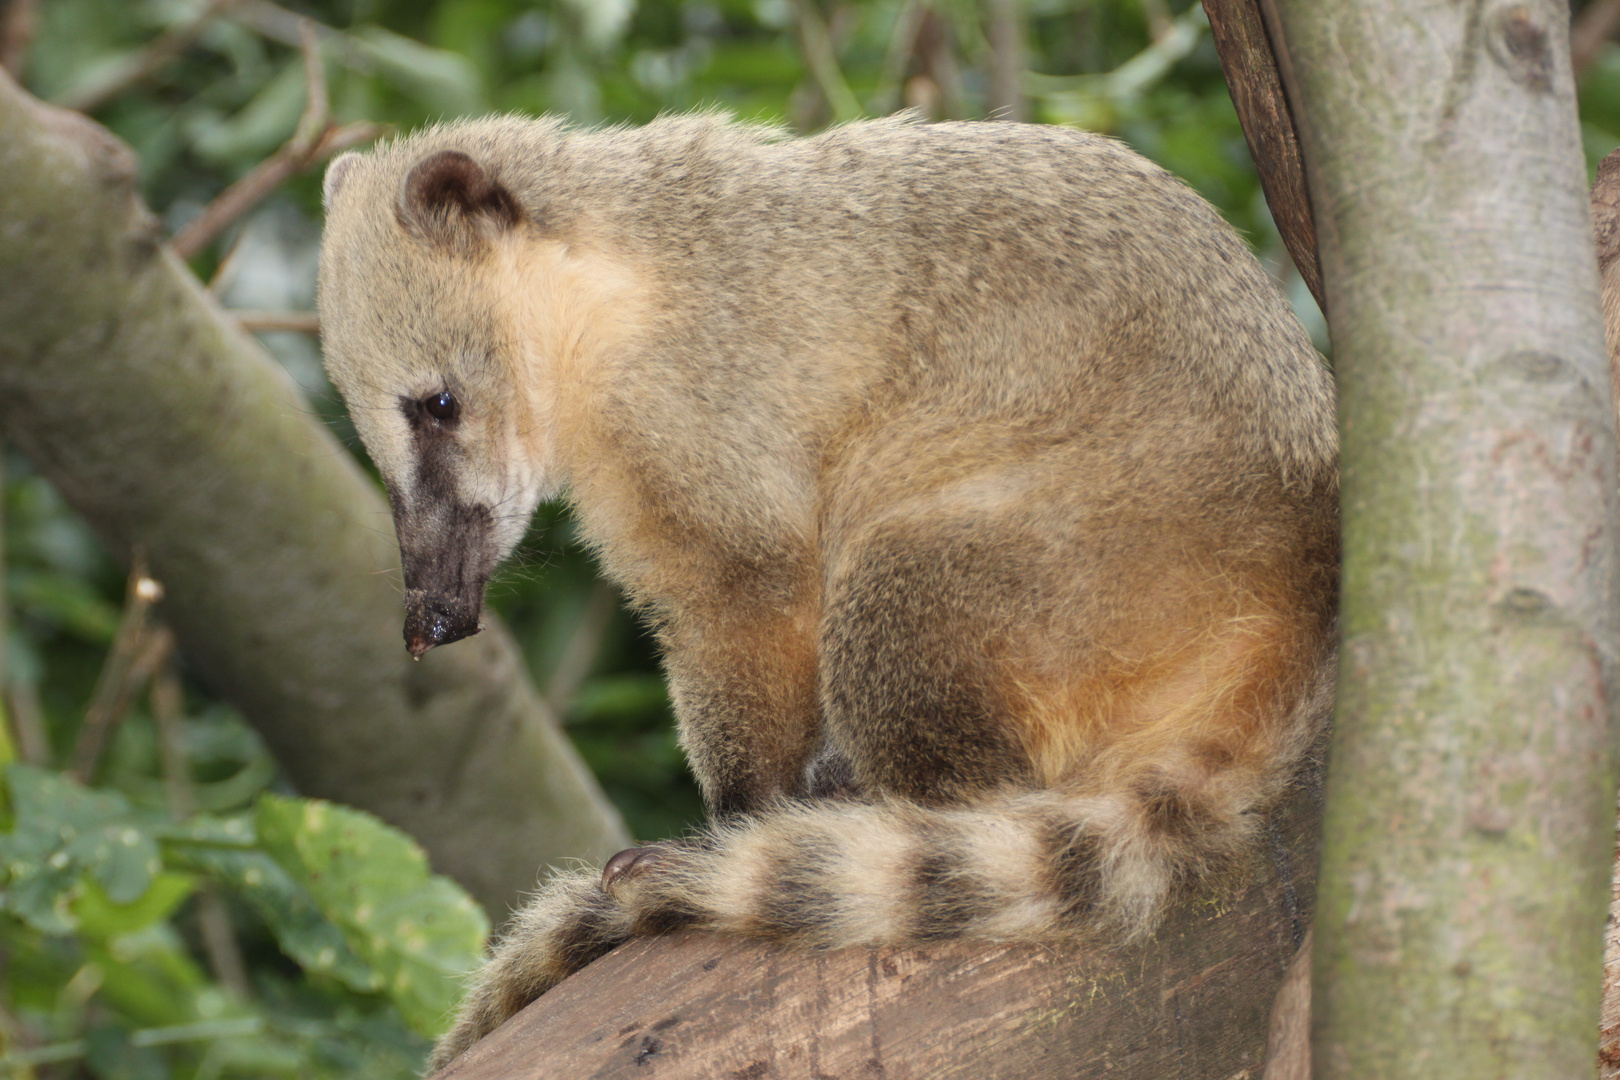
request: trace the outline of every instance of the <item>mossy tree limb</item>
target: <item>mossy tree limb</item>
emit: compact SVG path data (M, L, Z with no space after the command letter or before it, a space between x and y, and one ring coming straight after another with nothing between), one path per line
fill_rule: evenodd
M1458 4L1437 0L1277 0L1312 191L1341 398L1345 538L1339 709L1329 782L1316 936L1314 1068L1316 1077L1561 1077L1592 1074L1607 889L1613 852L1616 623L1614 426L1569 56L1567 6L1554 0Z
M187 660L258 727L299 790L369 809L421 839L437 869L457 877L499 919L548 860L606 856L625 843L622 825L535 694L508 633L497 623L467 644L412 663L402 646L396 553L387 510L378 491L310 412L298 388L253 341L235 328L160 240L155 223L134 194L135 163L129 149L80 115L42 105L0 74L0 396L7 404L0 425L121 557L139 544L169 593L161 614L177 631Z

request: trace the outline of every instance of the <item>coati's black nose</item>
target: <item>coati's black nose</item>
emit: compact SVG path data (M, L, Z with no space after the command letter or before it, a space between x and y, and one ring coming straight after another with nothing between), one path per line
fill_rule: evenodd
M408 605L404 628L404 638L407 649L414 658L419 658L433 647L450 643L474 635L481 630L479 610L461 604L439 605L424 599Z

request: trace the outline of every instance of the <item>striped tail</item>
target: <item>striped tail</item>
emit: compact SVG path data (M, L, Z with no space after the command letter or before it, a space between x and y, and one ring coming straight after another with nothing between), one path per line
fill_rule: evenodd
M1279 794L1283 779L1218 771L1193 783L1149 775L1127 786L1127 794L1066 794L1056 791L1009 792L969 807L933 808L900 801L794 801L708 827L696 837L660 845L653 865L619 877L605 890L599 871L559 872L514 920L472 986L455 1027L436 1047L431 1067L441 1067L558 982L632 937L691 927L820 947L856 945L908 946L950 938L1036 942L1104 931L1126 939L1150 932L1176 887L1200 877L1245 850L1259 820L1256 810Z

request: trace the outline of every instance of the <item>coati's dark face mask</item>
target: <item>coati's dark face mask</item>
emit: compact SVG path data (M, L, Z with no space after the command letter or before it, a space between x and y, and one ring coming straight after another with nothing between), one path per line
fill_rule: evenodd
M423 179L420 165L409 173L402 192L368 159L349 156L333 164L327 185L328 222L321 263L319 300L328 372L347 404L359 434L385 481L400 549L406 597L405 641L413 656L478 632L486 583L501 559L517 545L546 486L522 443L525 401L513 391L513 346L503 333L489 284L495 230L511 227L516 218L492 214L466 188L479 181L464 155L452 155L451 164ZM385 193L398 203L395 215L374 213L375 200Z

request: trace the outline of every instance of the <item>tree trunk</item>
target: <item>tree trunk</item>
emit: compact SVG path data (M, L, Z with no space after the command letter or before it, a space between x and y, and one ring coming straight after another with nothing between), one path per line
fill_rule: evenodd
M1610 153L1600 165L1590 195L1597 254L1611 383L1616 389L1617 418L1620 418L1620 149ZM1618 851L1612 878L1609 922L1605 936L1605 960L1600 1021L1599 1074L1602 1080L1620 1080L1620 851Z
M1326 810L1315 972L1314 1074L1319 1078L1565 1077L1591 1074L1614 819L1613 743L1616 645L1614 429L1568 51L1568 7L1557 0L1468 6L1436 0L1277 0L1312 191L1341 398L1345 544L1339 706Z
M309 410L298 388L256 344L231 325L159 238L156 223L134 195L135 162L129 149L81 115L42 105L0 74L0 397L7 405L0 425L121 558L139 544L168 592L162 615L178 633L187 661L256 725L299 790L369 809L421 839L437 869L456 877L499 919L549 860L605 857L626 843L622 826L533 690L509 634L496 622L470 643L411 662L403 647L396 552L388 511L375 488Z

